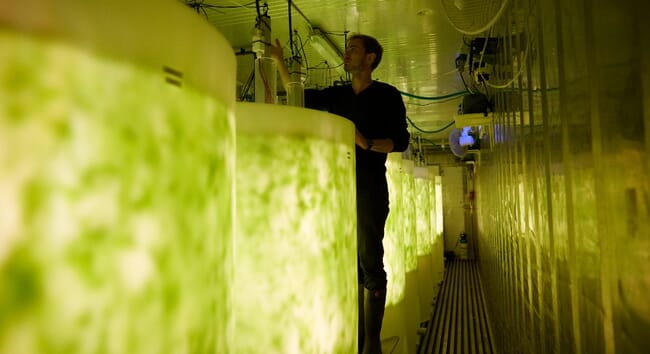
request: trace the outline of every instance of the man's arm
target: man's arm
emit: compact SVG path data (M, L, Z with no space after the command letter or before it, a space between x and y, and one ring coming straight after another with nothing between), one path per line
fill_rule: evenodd
M355 143L364 150L366 150L384 153L388 153L393 152L394 146L393 140L389 138L381 139L367 139L360 133L358 129L355 129L356 132L355 137Z
M392 119L390 121L390 128L393 147L393 152L403 152L408 148L410 140L410 134L408 131L408 125L406 119L406 111L401 94L397 89L393 87L392 97L391 99L394 103L393 110L391 112Z
M271 49L271 57L275 62L283 84L286 92L288 85L290 81L290 75L288 69L284 60L282 47L277 37L275 40L275 44L272 44Z
M406 120L406 110L401 95L397 89L393 87L380 96L380 100L389 104L384 106L384 111L387 117L383 121L386 125L385 129L389 132L389 137L380 139L368 139L361 133L357 130L355 142L361 149L383 153L400 152L404 151L408 148L410 136Z

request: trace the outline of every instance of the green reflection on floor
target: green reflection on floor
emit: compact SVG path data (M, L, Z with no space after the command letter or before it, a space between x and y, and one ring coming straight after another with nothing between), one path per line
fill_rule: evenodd
M230 189L234 148L234 133L225 106L190 89L166 85L163 77L127 64L98 58L68 46L36 40L0 31L0 225L0 353L190 353L227 352L228 292L232 227L231 193Z

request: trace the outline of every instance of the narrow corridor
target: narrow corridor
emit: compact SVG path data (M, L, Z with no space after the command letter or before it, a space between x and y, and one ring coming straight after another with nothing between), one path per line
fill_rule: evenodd
M419 350L419 354L457 353L461 354L482 353L488 354L495 352L490 329L490 325L484 299L483 291L479 275L478 262L469 260L457 260L447 262L445 276L435 306L432 319L425 335L422 339Z

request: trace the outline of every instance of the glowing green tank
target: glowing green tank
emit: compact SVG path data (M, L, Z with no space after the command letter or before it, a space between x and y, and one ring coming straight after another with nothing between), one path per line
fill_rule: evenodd
M354 126L349 120L323 112L301 108L255 103L237 103L236 235L233 305L235 320L233 353L355 353L357 346L357 278Z
M197 16L176 1L28 1L0 3L0 226L0 353L225 353L229 351L230 295L233 204L231 187L234 173L234 124L232 116L235 59L228 43ZM204 72L219 73L219 77L207 78Z

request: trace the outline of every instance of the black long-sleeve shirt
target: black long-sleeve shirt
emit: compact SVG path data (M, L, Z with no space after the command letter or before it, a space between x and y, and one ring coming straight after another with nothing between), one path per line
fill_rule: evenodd
M400 92L394 87L385 83L374 81L368 87L358 94L353 93L352 85L334 86L321 90L305 90L305 102L307 107L324 110L351 120L366 139L382 139L389 138L393 141L394 147L393 151L398 152L404 151L408 146L410 137L407 128L405 107ZM370 174L376 175L380 173L385 174L386 153L364 150L356 145L356 162L357 178Z

